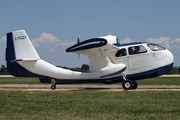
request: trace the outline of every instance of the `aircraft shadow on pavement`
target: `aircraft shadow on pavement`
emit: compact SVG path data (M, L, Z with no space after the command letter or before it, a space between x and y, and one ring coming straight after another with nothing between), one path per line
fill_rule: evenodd
M91 91L95 90L93 91L102 90L112 89L110 88L86 88L82 89L78 89L74 91L80 91L93 90Z

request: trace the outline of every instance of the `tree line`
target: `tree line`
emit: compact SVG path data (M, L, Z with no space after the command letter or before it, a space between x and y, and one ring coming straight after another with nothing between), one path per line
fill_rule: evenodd
M172 67L172 69L167 73L170 74L180 74L180 66L174 66L176 67Z
M80 67L71 68L67 67L57 66L58 67L71 70L73 71L84 72L89 72L89 65L85 64L84 64ZM180 74L180 66L174 66L176 67L172 67L172 69L166 74ZM5 65L1 65L0 71L0 75L9 75L7 68L6 69Z
M83 64L81 68L79 67L71 68L59 66L56 67L58 67L71 70L73 71L84 72L89 72L89 65L85 64Z
M1 65L0 71L0 75L9 75L9 73L7 69L4 65Z

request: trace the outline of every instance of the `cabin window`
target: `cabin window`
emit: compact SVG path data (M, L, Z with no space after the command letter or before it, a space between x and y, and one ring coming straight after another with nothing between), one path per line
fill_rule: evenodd
M165 48L161 46L156 44L151 43L147 45L149 46L148 47L153 51L165 50L167 48Z
M148 52L147 51L145 47L141 45L142 46L136 46L130 47L128 48L130 56L131 55L144 53Z
M117 57L126 56L127 54L126 49L123 48L123 49L116 51L118 52L114 55Z

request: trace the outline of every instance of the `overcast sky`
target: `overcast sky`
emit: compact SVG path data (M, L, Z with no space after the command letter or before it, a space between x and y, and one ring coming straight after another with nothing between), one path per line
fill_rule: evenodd
M71 67L79 67L84 63L88 64L89 62L86 56L81 56L79 62L78 55L71 53L66 53L64 50L77 42L77 35L80 35L80 41L109 34L116 35L121 43L134 41L147 42L151 42L159 44L169 49L173 53L175 60L175 66L180 66L180 54L179 56L180 48L180 0L107 0L23 0L0 0L0 65L5 64L6 33L16 30L25 30L27 33L39 55L42 59L55 65Z

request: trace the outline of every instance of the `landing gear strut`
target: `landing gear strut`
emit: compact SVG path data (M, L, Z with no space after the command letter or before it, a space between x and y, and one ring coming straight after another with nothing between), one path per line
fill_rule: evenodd
M57 89L56 88L56 82L55 85L52 85L51 88L53 90Z

